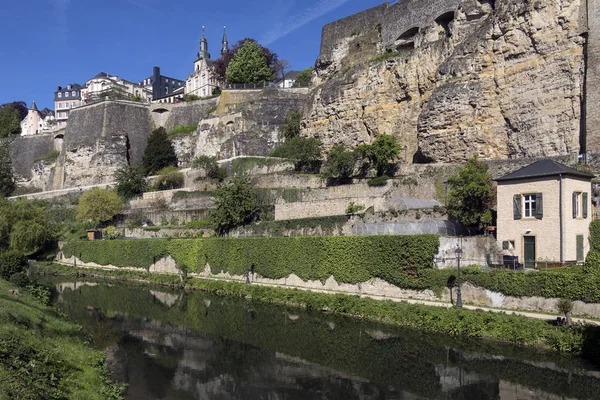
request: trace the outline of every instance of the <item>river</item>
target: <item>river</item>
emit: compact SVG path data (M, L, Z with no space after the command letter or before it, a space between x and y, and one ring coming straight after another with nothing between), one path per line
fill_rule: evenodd
M483 399L521 400L532 399L600 399L600 371L578 359L553 355L496 343L460 340L348 318L344 318L193 292L170 291L164 288L98 281L70 281L66 278L53 278L45 281L53 290L53 302L92 336L95 347L106 352L113 379L128 384L126 398L138 400L195 399L266 399L270 400L321 399Z

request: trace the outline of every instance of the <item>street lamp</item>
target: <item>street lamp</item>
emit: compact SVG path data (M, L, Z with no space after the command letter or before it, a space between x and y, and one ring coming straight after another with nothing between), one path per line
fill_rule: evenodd
M458 307L462 307L461 285L460 272L460 263L461 257L463 252L461 248L457 245L455 252L457 259L457 282L458 286L457 291L457 299L456 306Z

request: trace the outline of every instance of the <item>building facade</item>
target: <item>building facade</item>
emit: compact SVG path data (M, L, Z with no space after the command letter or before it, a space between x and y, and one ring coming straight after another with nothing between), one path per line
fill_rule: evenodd
M300 71L289 71L284 75L284 79L280 80L277 84L278 87L283 88L292 88L298 75Z
M214 89L222 86L215 74L214 69L215 61L210 59L210 54L208 50L208 42L205 36L203 26L203 33L200 42L200 48L194 63L194 72L189 74L185 84L185 94L201 97L211 96ZM225 27L222 41L221 54L228 52L229 48Z
M58 86L54 96L56 125L58 129L66 127L70 111L71 110L82 105L82 92L83 86L75 83L74 84L70 84L65 87Z
M534 267L546 263L570 263L583 262L589 250L589 225L592 220L591 185L592 175L571 168L550 160L541 160L505 176L497 179L497 239L503 250L504 255L517 257L519 263L529 267Z
M104 72L100 72L99 74L87 81L84 89L82 90L84 103L94 102L106 96L115 97L137 99L143 101L150 102L152 98L152 92L142 85L131 82L116 76L112 76Z
M56 123L53 111L45 108L41 111L39 111L34 100L28 111L27 115L23 121L21 121L21 135L23 136L40 134L41 133L49 133L53 131Z
M183 97L185 81L161 75L159 66L153 66L153 74L139 83L145 90L151 94L151 100L154 102L163 102L170 99L171 101L177 97Z

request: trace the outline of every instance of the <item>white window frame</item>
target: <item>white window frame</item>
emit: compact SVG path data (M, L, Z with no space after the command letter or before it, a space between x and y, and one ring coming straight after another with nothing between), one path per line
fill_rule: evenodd
M60 92L58 92L58 96L56 97L61 98L62 98L62 93Z
M76 91L72 91L71 94L72 97L76 97Z
M65 98L68 98L69 96L69 92L65 92L64 95Z
M577 218L581 218L582 216L582 192L576 192L577 194L575 197L576 217Z
M76 103L77 102L72 102L72 108L75 108L77 106Z
M58 103L58 108L61 109L62 109L62 103Z
M523 217L526 218L535 218L536 214L536 195L535 193L525 194L523 196Z

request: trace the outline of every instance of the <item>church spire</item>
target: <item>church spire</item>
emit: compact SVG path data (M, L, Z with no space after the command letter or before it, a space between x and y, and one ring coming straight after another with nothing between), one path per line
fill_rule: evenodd
M200 42L200 50L198 54L198 59L210 59L210 54L208 51L208 44L207 40L205 36L205 28L206 27L202 26L202 32L203 30L202 36Z
M226 34L226 26L224 26L224 31L223 35L222 44L221 54L223 54L229 52L228 42Z

